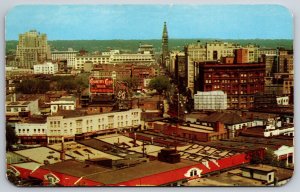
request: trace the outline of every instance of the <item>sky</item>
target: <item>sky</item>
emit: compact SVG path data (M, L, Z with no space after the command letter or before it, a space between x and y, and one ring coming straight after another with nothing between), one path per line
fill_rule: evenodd
M237 39L293 39L293 19L289 10L282 6L278 5L24 5L15 7L8 12L6 16L6 40L18 40L18 35L27 31L34 29L42 33L46 33L49 40L98 40L121 39L162 39L163 22L167 22L169 38L183 38L187 39L192 38Z

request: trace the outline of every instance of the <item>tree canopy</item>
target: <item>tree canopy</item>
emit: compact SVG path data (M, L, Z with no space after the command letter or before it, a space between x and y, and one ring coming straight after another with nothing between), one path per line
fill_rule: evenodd
M17 144L15 143L19 140L18 139L16 135L15 131L10 125L6 124L6 149L7 151L11 149L13 144Z
M165 91L169 90L171 86L170 82L168 78L164 76L160 76L156 77L151 80L149 84L149 88L151 89L155 89L159 94L162 94L164 90Z
M48 91L49 91L50 87L50 82L48 80L34 79L26 79L24 80L16 86L16 91L25 94L42 94Z

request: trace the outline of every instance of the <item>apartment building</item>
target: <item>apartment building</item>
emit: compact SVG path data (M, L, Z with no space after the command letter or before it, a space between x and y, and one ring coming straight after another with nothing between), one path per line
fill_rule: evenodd
M29 69L33 68L33 65L44 62L49 59L51 59L51 56L50 47L47 42L47 35L45 34L41 34L35 30L29 30L31 31L19 35L19 41L17 46L16 55L16 61L17 67L21 68L25 68Z
M52 51L51 56L53 61L56 61L67 60L67 66L73 68L74 70L76 63L76 56L78 53L78 51L75 51L71 48L70 48L66 51Z

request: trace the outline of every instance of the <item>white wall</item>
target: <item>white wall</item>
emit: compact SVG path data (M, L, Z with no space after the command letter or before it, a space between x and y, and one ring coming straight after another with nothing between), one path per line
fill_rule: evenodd
M73 137L77 134L93 132L110 129L121 129L141 125L141 109L134 109L120 112L104 113L95 115L91 115L76 117L65 118L62 116L49 116L47 119L47 135L52 136L63 137L61 136L69 137Z
M19 136L30 136L37 135L35 136L44 135L47 133L47 123L39 123L41 124L35 123L16 123L15 126L16 135Z
M194 95L194 109L197 110L212 110L227 109L227 94L222 91L217 91L203 92L199 92L198 90L197 94Z

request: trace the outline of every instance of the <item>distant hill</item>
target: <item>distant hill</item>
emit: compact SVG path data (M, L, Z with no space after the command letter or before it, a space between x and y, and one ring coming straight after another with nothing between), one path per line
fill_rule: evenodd
M161 39L153 39L151 40L60 40L48 41L51 47L51 50L55 49L60 50L67 50L68 48L72 48L76 50L84 49L90 52L99 51L106 51L110 49L117 49L121 50L125 52L136 52L138 48L140 42L144 44L152 44L154 47L156 52L159 52L161 49ZM282 47L288 49L293 49L293 40L277 39L278 40L262 39L251 39L243 40L221 39L217 39L222 41L229 42L238 43L242 45L246 45L250 43L259 45L260 47L273 48ZM199 40L202 42L214 41L215 39L169 39L169 50L183 50L183 47L188 44L195 43ZM6 53L15 51L18 41L14 40L9 40L11 41L6 41Z

